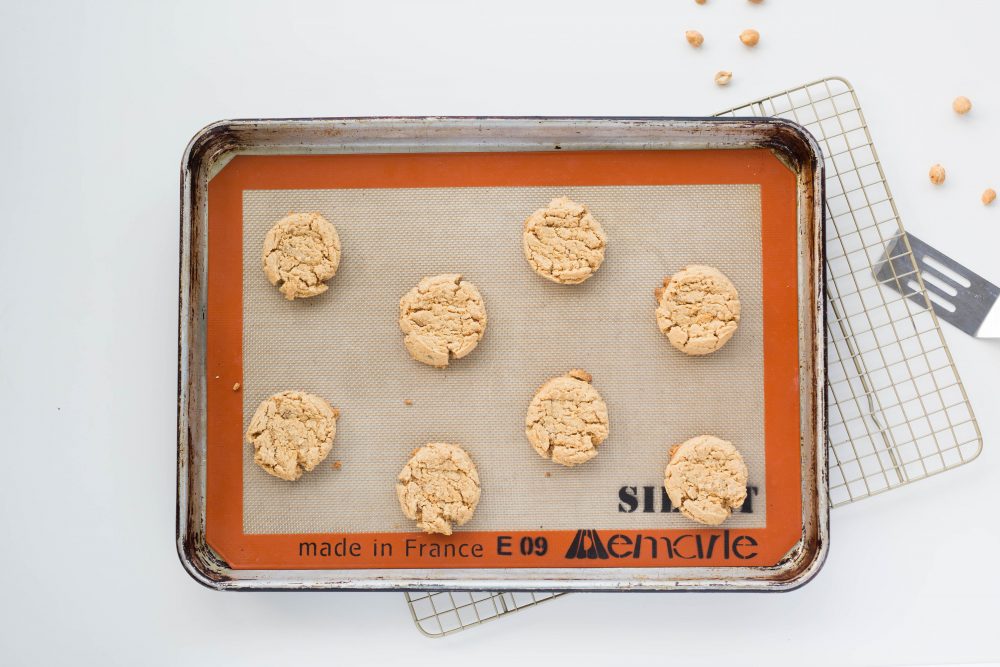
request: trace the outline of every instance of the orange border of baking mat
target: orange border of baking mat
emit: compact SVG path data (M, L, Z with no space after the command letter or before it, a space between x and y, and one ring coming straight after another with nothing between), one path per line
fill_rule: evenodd
M698 151L627 151L253 156L236 156L209 184L207 346L207 478L206 537L209 544L234 569L466 568L712 566L773 566L799 541L802 530L798 325L796 176L767 149ZM242 393L232 391L233 382L242 382L242 193L252 189L288 189L735 184L761 184L763 276L765 440L767 499L766 528L593 531L560 530L499 532L460 531L449 537L414 532L339 534L244 534L242 528ZM520 553L535 546L521 540L547 539L545 555ZM511 555L499 555L498 539L508 535Z

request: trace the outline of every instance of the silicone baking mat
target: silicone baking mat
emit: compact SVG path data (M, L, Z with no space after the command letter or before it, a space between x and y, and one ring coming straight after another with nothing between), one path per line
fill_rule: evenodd
M208 539L234 568L632 566L691 564L680 546L675 564L663 559L675 546L653 546L659 537L699 540L689 556L714 565L774 565L801 532L797 336L795 176L765 149L732 151L599 153L378 156L346 156L238 157L210 184L216 208L210 209L209 368L220 368L218 391L209 392L209 424L221 437L208 439ZM475 351L442 371L410 360L397 325L399 297L426 275L459 272L480 287L490 319L485 337ZM241 435L259 401L286 388L317 393L342 411L333 450L323 464L294 483L280 480L259 469ZM417 533L395 500L395 477L413 448L431 441L460 442L476 462L484 490L474 518L450 539ZM740 331L724 349L707 357L688 357L673 349L655 326L653 290L670 274L694 262L721 268L739 289L743 306ZM748 502L720 530L701 527L672 511L661 489L669 446L705 432L735 442L750 468ZM524 413L533 394L546 378L584 367L609 406L610 435L589 463L569 470L537 456L524 437ZM533 274L520 252L523 218L558 195L586 203L605 228L609 239L606 262L592 279L579 286L555 285ZM343 258L329 291L315 298L288 302L266 281L259 262L264 237L271 224L290 212L320 211L339 228ZM629 550L629 560L574 562L567 549L580 530L605 530L650 538L645 551ZM449 542L480 546L484 555L471 561L436 555L429 547ZM496 186L467 185L466 174L474 166L499 173ZM422 177L419 188L384 175L405 162ZM514 545L541 537L545 547L505 554L498 538L505 534ZM328 173L330 187L295 188L318 173ZM648 163L634 175L621 169L623 158ZM439 173L449 188L425 183L427 173ZM374 181L357 178L368 160ZM700 162L706 174L693 178L689 169ZM754 549L730 549L734 539ZM236 356L226 345L238 341Z
M284 389L301 389L324 397L342 411L334 447L326 463L292 483L273 477L254 464L252 447L243 447L243 526L246 533L312 533L413 531L395 496L395 478L413 448L430 441L460 442L476 462L483 489L481 502L465 530L685 527L691 522L678 513L663 513L660 489L669 445L706 432L736 443L748 463L751 501L725 525L736 528L765 526L760 215L760 188L756 185L696 186L463 188L245 191L244 195L243 296L243 331L243 424L247 423L261 400ZM486 336L472 353L442 371L411 360L397 323L399 298L424 276L455 272L477 285L484 297L489 319ZM685 356L670 346L655 324L653 291L666 276L689 263L719 266L737 286L743 302L739 334L718 353L700 358ZM609 407L610 431L595 460L568 469L540 457L524 438L524 418L532 393L548 378L578 367L587 369ZM521 225L529 213L561 195L586 203L609 235L607 259L593 278L578 286L557 285L534 274L521 254ZM312 299L287 301L265 278L259 261L267 229L290 211L318 211L338 226L344 260L327 293ZM622 496L641 502L644 487L655 487L655 512L621 512Z

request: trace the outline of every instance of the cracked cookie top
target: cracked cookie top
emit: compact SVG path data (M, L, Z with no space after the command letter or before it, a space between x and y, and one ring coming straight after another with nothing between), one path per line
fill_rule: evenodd
M305 472L310 471L326 458L332 447L336 431L336 421L340 413L319 396L295 391L285 391L269 397L260 404L251 419L246 434L246 441L254 446L254 460L263 469L272 475L289 481L296 480Z
M424 278L400 300L399 325L405 336L404 344L413 359L425 364L441 368L446 367L452 358L462 358L472 351L484 335L487 319L484 302L478 290L472 283L462 280L461 274L443 274Z
M524 255L534 271L546 279L563 284L580 284L593 275L604 261L606 241L606 236L601 226L585 206L562 197L551 200L548 207L537 210L528 217L524 224L523 237Z
M707 266L691 265L664 280L664 286L656 290L657 307L656 316L658 326L674 347L690 355L705 355L717 351L729 341L737 330L740 314L740 302L736 288L728 278L717 269Z
M687 518L708 525L718 525L727 519L733 510L740 508L746 499L747 489L748 469L739 451L729 442L710 435L701 435L673 447L670 453L670 460L665 470L664 486L672 504Z
M481 492L479 476L473 461L463 448L455 444L434 442L416 449L398 476L396 490L402 511L408 518L416 521L419 528L425 532L449 535L453 533L453 524L462 525L471 519L479 501Z
M609 425L607 406L597 391L591 384L592 377L586 371L575 369L566 374L550 379L538 389L529 406L526 418L526 437L538 454L564 466L575 466L590 460L598 454L597 446L608 437Z
M341 250L339 237L334 226L318 213L293 213L278 221L268 232L265 238L263 250L263 266L266 277L289 300L314 296L324 292L329 288L324 282L335 275L340 262Z

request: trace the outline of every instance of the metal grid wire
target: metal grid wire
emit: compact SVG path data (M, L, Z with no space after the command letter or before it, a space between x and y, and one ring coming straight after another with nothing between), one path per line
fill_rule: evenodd
M537 604L562 594L546 592L409 592L405 594L414 621L420 631L430 637L438 637L453 633Z
M824 153L826 171L827 383L830 502L835 508L965 464L980 454L983 440L908 242L854 90L847 81L834 77L803 85L718 114L722 116L774 116L795 120L816 137ZM429 636L440 637L555 597L560 593L406 593L416 627ZM903 295L879 283L875 273L887 265L893 274L884 280L902 286Z
M980 454L982 443L980 432L942 333L903 228L854 90L844 79L828 78L724 112L725 116L776 116L791 119L806 127L818 140L825 156L827 217L826 234L828 398L829 416L827 437L830 450L830 500L833 507L874 495L966 463ZM891 268L889 280L904 287L904 295L878 283L876 272L884 266Z

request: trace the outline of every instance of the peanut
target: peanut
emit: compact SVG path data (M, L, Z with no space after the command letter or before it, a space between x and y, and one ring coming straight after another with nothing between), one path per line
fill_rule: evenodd
M747 29L740 33L739 40L745 45L749 47L753 47L757 45L759 41L760 35L758 31L754 29Z
M929 177L932 183L936 185L942 184L945 180L946 175L945 170L941 164L934 164L929 171Z

